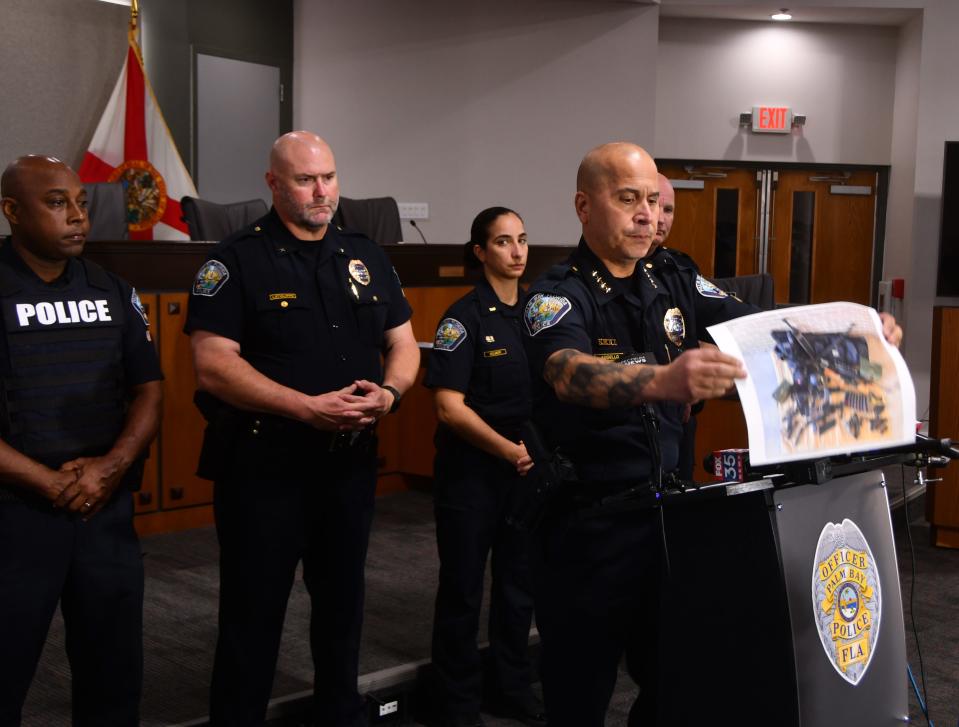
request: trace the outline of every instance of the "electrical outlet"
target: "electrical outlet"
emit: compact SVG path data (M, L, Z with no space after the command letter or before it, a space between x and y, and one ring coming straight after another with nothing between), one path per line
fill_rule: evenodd
M397 204L400 218L406 220L412 219L421 220L429 220L429 203L415 203L399 202Z
M387 702L379 706L379 716L381 717L386 716L390 714L396 713L398 710L399 704L398 700L392 700L394 701Z

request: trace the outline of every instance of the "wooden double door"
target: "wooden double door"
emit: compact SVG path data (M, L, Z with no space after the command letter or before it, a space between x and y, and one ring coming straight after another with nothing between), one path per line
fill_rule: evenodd
M668 244L693 256L705 276L721 278L767 272L774 277L776 303L804 304L837 301L847 301L870 304L875 292L877 188L881 169L757 168L667 162L659 165L660 171L673 181L676 191L676 212Z

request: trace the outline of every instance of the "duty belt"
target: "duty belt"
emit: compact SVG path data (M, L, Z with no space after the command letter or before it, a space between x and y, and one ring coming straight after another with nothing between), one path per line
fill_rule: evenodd
M685 492L689 486L696 487L695 483L682 481L672 472L665 476L662 490L657 490L652 481L606 483L587 483L577 488L572 495L573 508L580 510L583 515L599 514L613 510L651 509L660 507L667 489L670 493Z
M327 452L339 452L369 446L373 441L375 434L375 424L361 430L334 432L318 430L300 422L271 415L258 415L252 414L244 417L241 430L258 438L286 443L299 444Z

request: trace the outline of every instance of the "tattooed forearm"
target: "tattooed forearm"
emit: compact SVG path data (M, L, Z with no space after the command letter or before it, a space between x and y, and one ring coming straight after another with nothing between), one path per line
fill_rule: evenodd
M600 409L632 406L645 399L644 390L654 376L654 368L646 365L625 366L597 358L572 349L564 349L551 354L544 367L544 378L554 389L558 398L563 401Z

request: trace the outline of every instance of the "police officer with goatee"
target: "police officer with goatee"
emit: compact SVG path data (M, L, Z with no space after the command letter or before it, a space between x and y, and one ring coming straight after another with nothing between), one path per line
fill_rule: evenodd
M139 488L143 458L159 427L163 379L144 310L132 286L81 257L89 225L84 188L75 172L57 159L30 155L11 162L0 179L3 212L13 233L0 246L0 726L17 725L55 610L60 605L66 632L66 648L72 675L73 725L102 727L137 725L141 691L143 572L140 548L133 526L132 490Z

